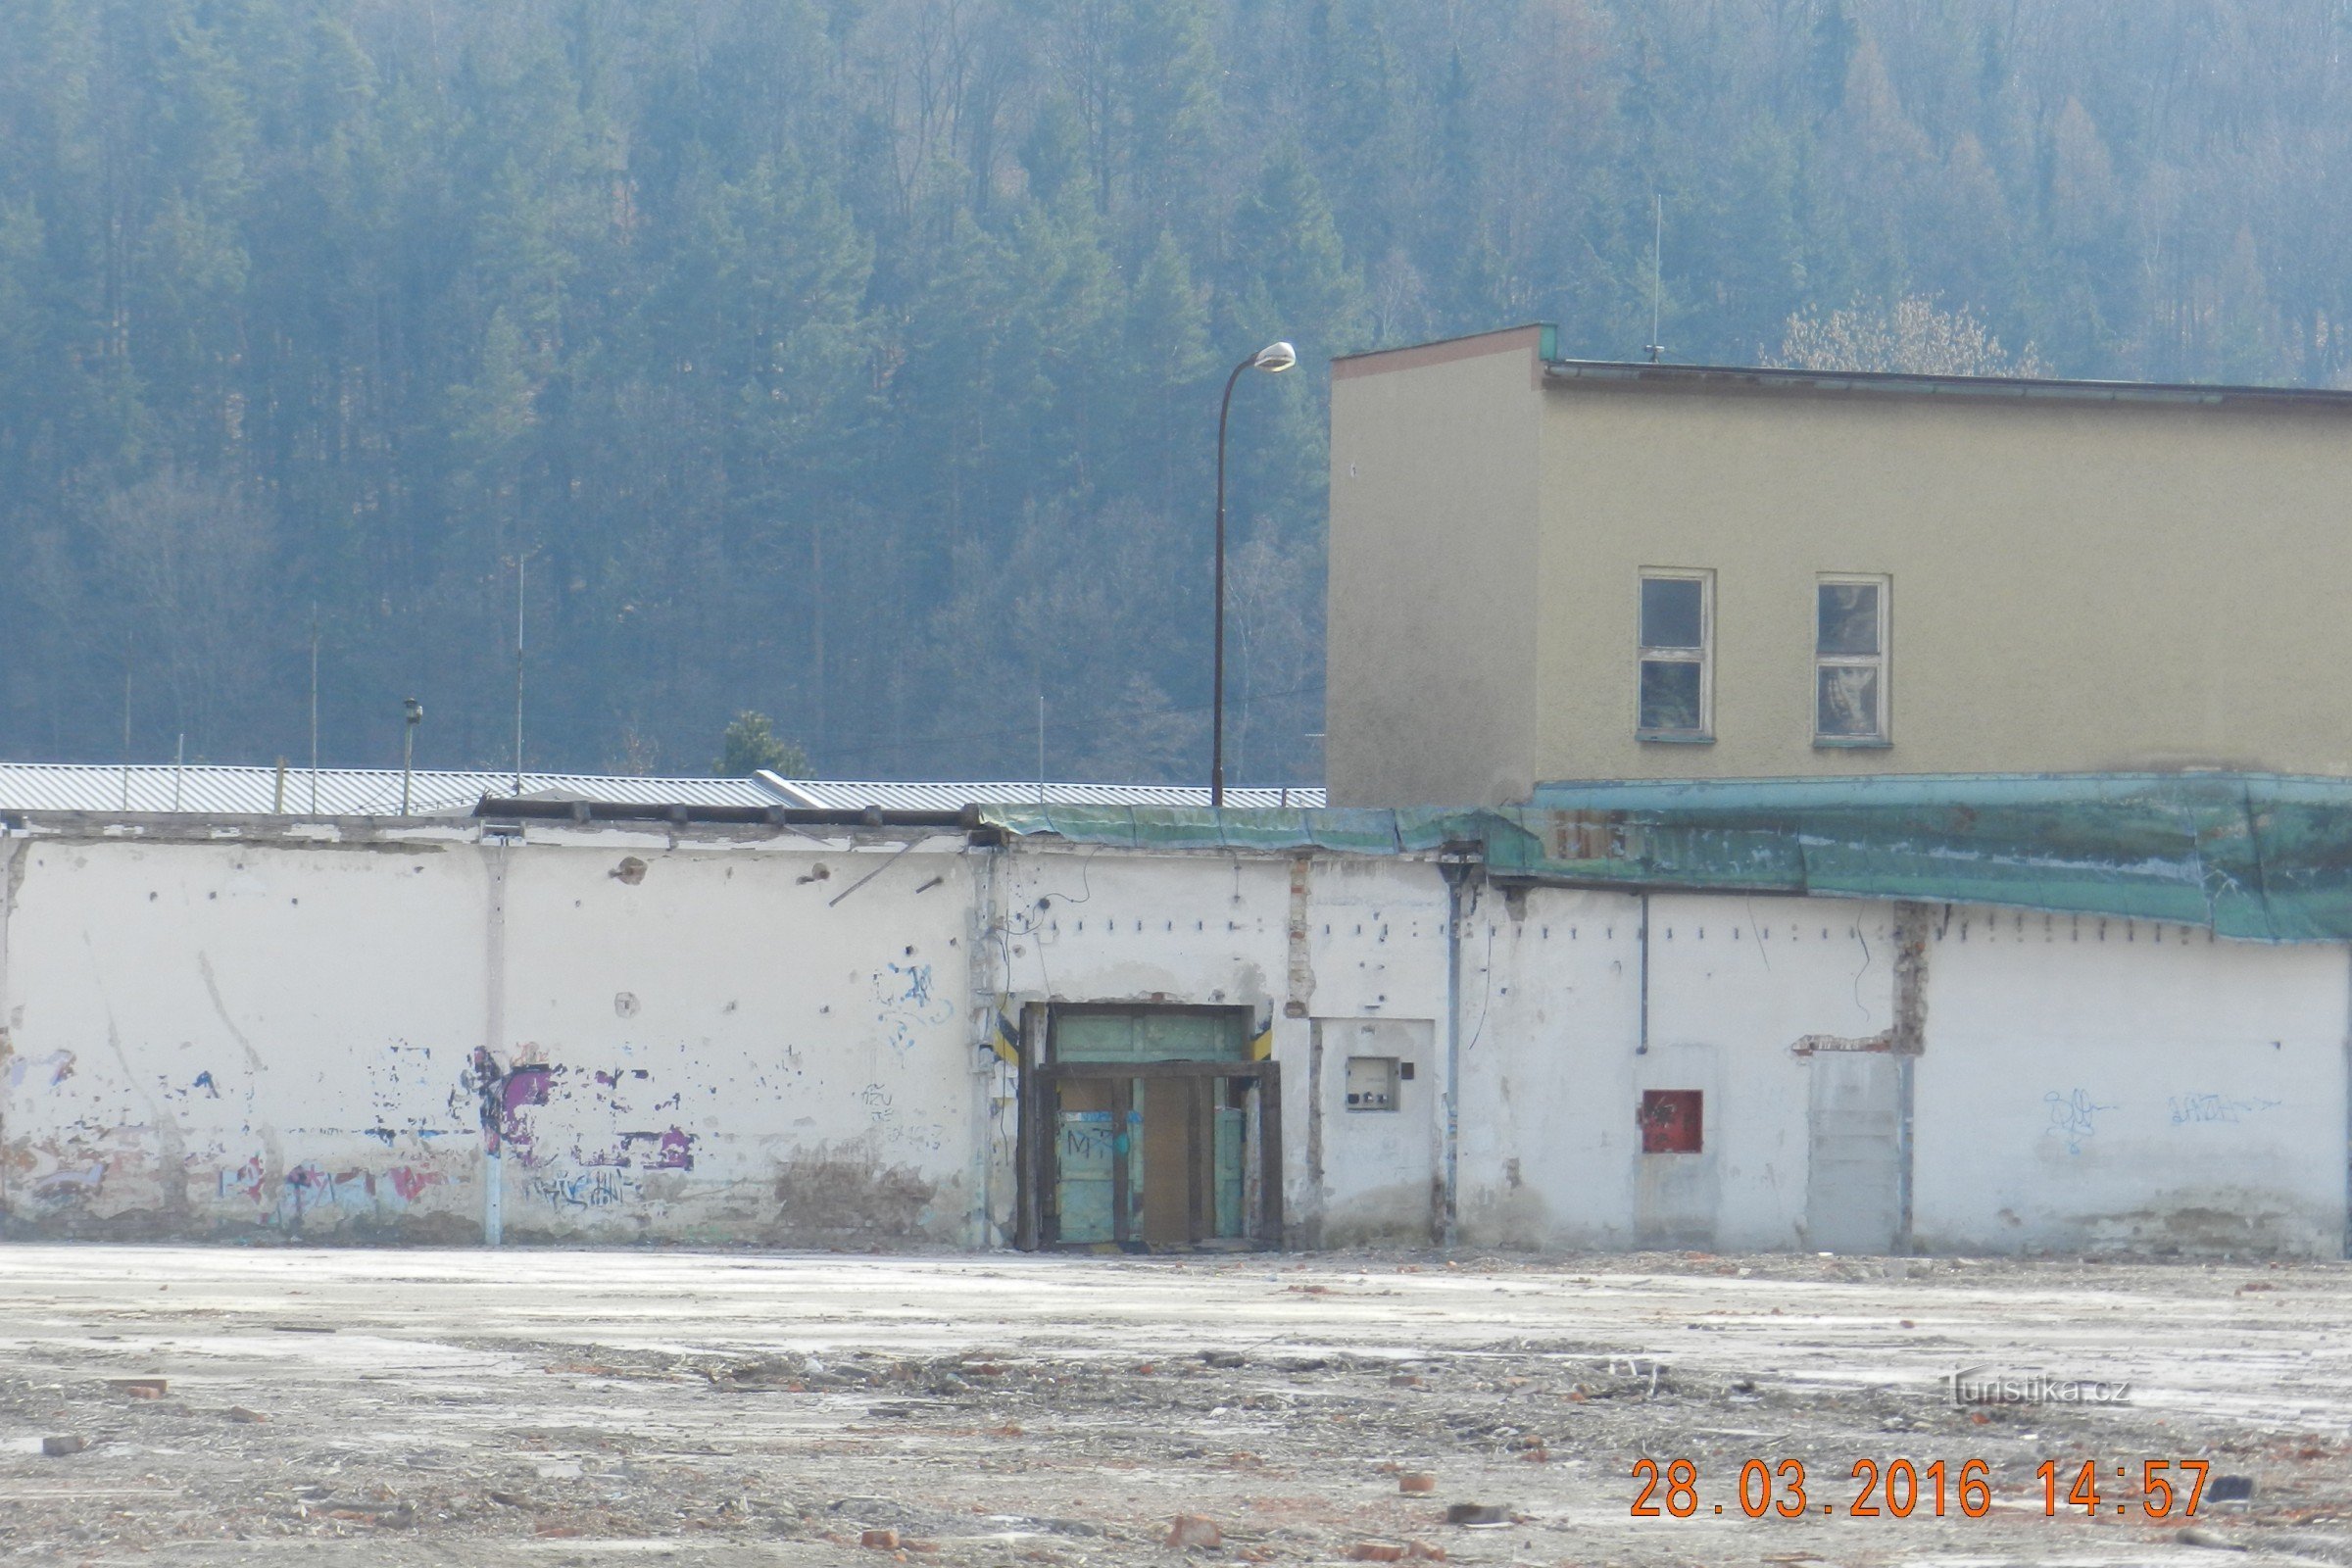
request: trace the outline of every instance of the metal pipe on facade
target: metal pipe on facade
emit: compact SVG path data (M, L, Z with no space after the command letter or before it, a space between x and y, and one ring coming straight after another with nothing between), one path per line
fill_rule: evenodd
M1647 1054L1649 1038L1650 897L1646 892L1641 895L1638 934L1639 1005L1636 1055Z
M512 839L505 835L484 835L483 844L488 885L483 1045L476 1058L477 1095L484 1152L482 1172L483 1245L493 1250L503 1246L504 1142L503 1090L496 1079L500 1057L505 1049L507 971L506 896Z
M1458 1156L1460 1066L1461 954L1465 887L1472 867L1467 859L1446 859L1439 865L1447 890L1446 1006L1446 1080L1444 1110L1441 1244L1449 1249L1458 1244Z

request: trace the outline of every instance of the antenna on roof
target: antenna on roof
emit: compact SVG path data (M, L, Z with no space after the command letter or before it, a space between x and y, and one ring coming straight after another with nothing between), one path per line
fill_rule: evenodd
M1662 193L1653 192L1653 259L1651 286L1652 304L1652 324L1649 340L1643 347L1648 362L1653 365L1659 364L1665 351L1660 339L1660 308L1662 258Z
M532 550L518 550L515 564L516 575L516 608L514 653L514 792L517 798L523 795L524 743L523 738L525 654L524 650L525 573L527 560Z
M318 607L314 600L311 634L310 698L310 810L315 816L318 809L318 768L319 764L318 722L318 678L320 632Z

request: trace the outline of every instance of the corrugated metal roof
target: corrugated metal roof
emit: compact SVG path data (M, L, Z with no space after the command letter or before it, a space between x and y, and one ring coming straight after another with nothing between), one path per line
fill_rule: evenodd
M1204 787L1065 783L1047 781L960 783L888 781L788 780L770 772L760 777L788 804L825 809L956 810L966 805L1054 805L1207 807L1209 791ZM1238 808L1321 808L1325 803L1324 789L1296 787L1229 787L1224 794L1228 806Z
M393 815L401 810L402 773L393 769L321 768L315 777L308 768L288 768L280 798L277 768L265 766L142 764L122 765L0 762L0 809L34 811L122 811L242 815L253 814ZM666 778L525 772L524 796L660 805L774 805L777 798L755 778ZM479 770L417 770L410 779L412 815L464 814L483 796L510 797L515 793L513 772Z
M0 809L26 811L118 811L239 815L267 814L393 815L400 810L402 774L396 769L320 768L315 779L308 768L288 768L280 797L278 771L266 765L0 763ZM1038 804L1038 783L786 780L772 773L733 778L525 773L522 797L655 806L789 806L830 810L957 810L966 805ZM511 771L416 770L410 782L411 815L444 815L468 813L482 797L509 799L517 794ZM1205 787L1046 783L1044 799L1051 805L1206 807ZM1321 807L1322 789L1228 788L1226 801L1234 807Z

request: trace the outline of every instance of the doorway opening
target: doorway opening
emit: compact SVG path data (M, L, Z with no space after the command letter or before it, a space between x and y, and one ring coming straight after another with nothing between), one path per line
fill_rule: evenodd
M1058 1004L1032 1005L1025 1018L1020 1145L1022 1248L1137 1250L1260 1250L1281 1245L1279 1066L1257 1055L1250 1008Z

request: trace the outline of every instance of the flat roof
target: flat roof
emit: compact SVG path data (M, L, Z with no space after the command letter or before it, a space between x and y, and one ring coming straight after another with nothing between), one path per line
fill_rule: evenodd
M1560 357L1555 325L1528 323L1478 333L1336 357L1332 363L1335 379L1389 372L1522 349L1533 352L1541 363L1540 384L1558 388L1843 396L1886 396L2210 407L2253 404L2352 412L2352 391L2331 388L1942 374L1588 360Z

